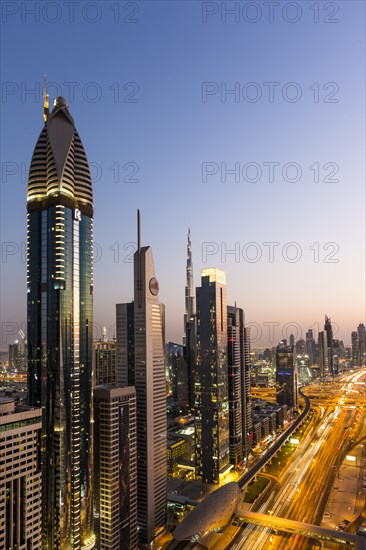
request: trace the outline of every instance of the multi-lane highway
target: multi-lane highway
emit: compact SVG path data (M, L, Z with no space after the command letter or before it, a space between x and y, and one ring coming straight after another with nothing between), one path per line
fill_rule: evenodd
M344 450L360 438L361 417L360 408L365 402L365 387L359 383L366 379L365 374L353 373L341 377L335 382L329 385L321 385L309 387L304 390L310 396L316 395L318 399L312 402L314 413L300 440L298 447L281 473L272 483L265 496L252 510L312 524L319 524L324 512L328 491L336 475L336 466ZM235 538L230 547L233 550L246 549L254 550L269 549L304 550L312 547L312 542L299 536L274 534L267 530L247 525ZM337 548L329 544L328 548Z

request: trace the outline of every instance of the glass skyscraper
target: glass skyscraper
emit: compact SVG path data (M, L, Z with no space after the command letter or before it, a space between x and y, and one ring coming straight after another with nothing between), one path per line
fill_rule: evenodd
M201 270L201 287L196 289L197 305L197 361L195 385L196 471L196 478L207 483L219 483L226 472L231 468L229 450L229 410L228 387L227 333L226 273L215 268L207 268Z
M28 388L30 405L42 407L42 432L39 449L42 467L43 489L43 503L42 532L43 548L69 550L89 549L94 547L92 516L91 390L92 384L93 260L93 203L91 178L87 157L64 98L56 98L52 112L48 113L48 97L45 96L44 118L45 123L35 147L30 167L27 200L27 311L28 333Z

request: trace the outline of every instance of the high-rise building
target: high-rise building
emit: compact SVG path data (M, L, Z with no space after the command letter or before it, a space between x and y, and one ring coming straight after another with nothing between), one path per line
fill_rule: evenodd
M137 550L137 471L136 416L136 396L134 387L117 387L113 385L98 385L94 389L94 515L98 550Z
M306 333L306 352L309 358L309 362L311 366L312 365L316 363L316 350L315 341L312 328L311 330L310 328Z
M166 495L167 473L166 453L167 431L166 392L164 350L165 341L164 306L158 300L159 286L155 274L152 251L150 246L140 248L140 218L138 212L138 249L134 256L134 304L117 304L117 348L118 352L117 381L118 385L134 385L136 389L137 431L137 485L138 505L137 524L140 544L149 544L165 524L167 499ZM133 328L133 338L131 333Z
M42 412L40 408L23 407L16 407L13 398L1 398L0 403L0 549L35 550L42 550L42 483L38 449L38 444L42 423Z
M184 353L183 353L185 364L181 362L181 369L185 370L184 375L187 379L188 399L188 408L193 412L195 403L195 397L194 393L195 389L196 350L196 317L195 296L193 276L192 246L190 229L188 229L187 242L186 284L185 293L184 335L183 341L184 345Z
M249 329L245 327L243 310L235 306L227 306L228 322L227 328L228 334L228 367L229 411L230 445L230 460L232 464L237 464L247 458L252 446L252 417L251 394L250 369L250 338ZM240 452L238 443L240 439Z
M244 373L244 335L243 331L244 327L244 317L243 310L228 305L227 310L228 366L228 387L229 409L229 443L230 461L235 467L243 462L243 446L242 408L244 404L242 397L242 385L241 380Z
M244 458L247 459L253 445L253 432L252 409L251 384L251 367L250 344L250 328L244 326L244 375L242 378L242 392L244 405L242 409L243 442L244 446Z
M327 334L328 356L328 361L329 373L333 376L338 374L338 373L334 367L333 352L333 331L331 321L331 319L325 315L325 319L324 330L325 330Z
M193 277L192 247L190 230L188 227L187 244L187 253L186 276L185 299L185 305L184 326L186 327L187 323L191 320L192 316L196 314L195 305L195 297Z
M94 361L95 383L96 385L111 384L115 383L116 379L116 339L109 341L100 341L94 342Z
M296 354L299 355L304 355L306 352L306 344L304 339L302 338L297 341L295 346Z
M116 380L119 386L134 386L135 382L135 360L134 356L135 348L134 341L135 337L134 310L134 302L129 302L131 303L116 304Z
M294 346L286 346L281 343L277 346L276 355L276 400L279 405L286 405L296 410L298 406L298 369L294 354Z
M359 366L365 366L366 364L366 329L364 324L360 323L358 326L357 330L358 338L358 355L359 359L358 360Z
M221 270L214 268L206 268L201 271L201 287L196 289L197 305L197 352L195 390L195 419L196 441L196 478L209 483L219 483L221 475L230 469L229 442L228 374L227 355L227 315L226 292L226 274Z
M169 373L172 396L183 412L186 412L188 408L188 382L186 364L184 358L184 346L170 341L167 346L167 354Z
M351 334L352 357L352 364L354 367L358 366L359 359L358 332L354 330Z
M318 350L319 362L320 376L324 377L329 375L329 361L328 363L329 357L328 351L327 332L325 331L320 331L318 335Z
M40 443L43 489L43 548L51 550L68 549L76 550L94 548L94 538L92 520L92 443L91 420L92 396L93 256L93 207L92 186L87 157L64 98L56 98L52 112L48 113L48 98L45 92L44 125L34 150L29 173L27 201L28 218L27 231L27 299L28 341L28 393L30 406L42 407L42 435Z
M24 357L22 351L22 347L20 343L19 343L17 339L14 344L10 344L9 347L9 353L8 358L9 364L9 368L18 372L21 372L22 370L23 365L24 361Z

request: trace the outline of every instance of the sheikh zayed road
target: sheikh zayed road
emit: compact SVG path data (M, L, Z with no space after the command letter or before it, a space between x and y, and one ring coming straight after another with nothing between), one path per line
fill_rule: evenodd
M364 413L366 405L366 372L363 370L345 374L330 383L309 385L303 388L303 392L310 399L310 410L300 428L292 434L288 444L283 447L260 472L259 477L267 478L270 482L251 508L244 504L238 507L232 520L222 534L214 536L208 547L217 550L247 550L301 550L315 549L321 547L335 550L352 546L363 548L362 536L355 542L355 536L346 534L354 531L366 519L364 471L366 464L366 417ZM322 537L301 536L299 529L286 533L291 524L288 520L322 527L324 532L328 529L343 535L343 541L328 540ZM203 548L192 543L171 543L170 548ZM264 389L263 394L268 398L271 390ZM252 513L253 524L248 522Z

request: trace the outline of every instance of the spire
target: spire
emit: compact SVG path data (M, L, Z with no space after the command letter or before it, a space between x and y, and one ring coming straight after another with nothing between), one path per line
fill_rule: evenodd
M43 98L43 114L44 122L47 122L49 113L49 97L46 90L46 75L44 75L44 79Z
M193 274L192 250L191 241L191 234L190 229L188 226L187 241L187 251L186 274L185 301L185 312L184 325L188 322L195 313L194 293Z
M142 287L141 264L141 224L140 211L141 210L137 209L137 265L137 287L138 303L138 307L141 308L142 304L142 297L141 295L142 291Z

